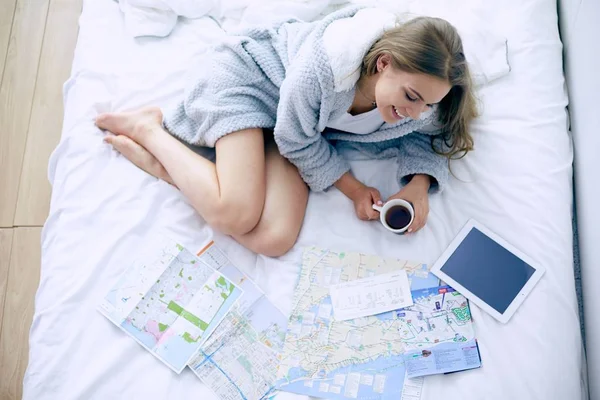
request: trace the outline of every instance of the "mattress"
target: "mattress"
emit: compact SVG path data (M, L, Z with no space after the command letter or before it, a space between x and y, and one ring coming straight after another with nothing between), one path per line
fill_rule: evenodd
M575 399L586 398L585 368L574 285L572 247L572 145L567 126L565 90L555 2L541 0L514 0L497 5L469 0L469 9L507 37L511 73L479 90L483 114L472 126L477 150L452 165L453 177L445 193L432 196L429 222L419 234L403 237L392 235L376 222L360 222L354 215L352 204L336 189L310 195L305 222L295 248L279 259L258 256L207 226L181 194L171 186L143 173L102 142L103 134L92 123L98 112L129 109L152 104L166 107L180 96L190 65L200 60L207 45L224 34L214 19L180 20L170 37L133 39L126 34L118 5L111 1L85 0L72 74L64 87L65 114L62 137L49 162L49 178L53 188L50 214L43 230L41 276L30 335L30 358L24 381L24 399L68 399L149 398L206 399L217 398L188 370L177 376L94 310L102 297L143 248L151 234L164 233L192 250L213 239L237 266L251 276L284 313L290 313L292 292L299 272L302 249L308 245L433 263L468 219L474 217L546 267L546 274L510 322L504 326L472 304L472 312L484 367L477 370L445 376L426 377L422 399ZM397 191L395 160L367 160L348 150L345 156L350 159L355 176L389 196ZM278 398L298 398L284 392Z

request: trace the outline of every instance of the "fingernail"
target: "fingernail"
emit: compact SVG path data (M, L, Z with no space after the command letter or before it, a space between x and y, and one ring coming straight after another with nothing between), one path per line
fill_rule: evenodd
M381 201L377 201L378 206L379 205L382 205L384 203Z
M408 229L408 232L411 233L412 233L412 229Z

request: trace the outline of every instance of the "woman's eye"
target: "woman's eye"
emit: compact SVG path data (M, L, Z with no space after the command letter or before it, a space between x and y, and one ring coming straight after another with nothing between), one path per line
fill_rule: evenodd
M406 97L409 101L414 102L415 102L419 99L418 98L414 98L412 97L407 93L406 93Z

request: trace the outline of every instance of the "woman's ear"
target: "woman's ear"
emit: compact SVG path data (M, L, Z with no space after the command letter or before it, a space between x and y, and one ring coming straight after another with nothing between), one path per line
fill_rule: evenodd
M377 60L377 72L381 72L387 68L391 63L391 57L389 54L383 53L385 54L380 55Z

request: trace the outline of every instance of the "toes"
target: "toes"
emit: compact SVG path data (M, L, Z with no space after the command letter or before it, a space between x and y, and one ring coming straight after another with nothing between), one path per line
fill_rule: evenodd
M122 135L118 136L107 136L107 142L113 146L113 148L139 168L156 177L160 177L163 170L162 165L158 163L154 156L136 142L125 136Z
M164 168L156 158L142 146L126 136L120 135L121 136L108 135L105 139L106 142L112 145L115 150L116 150L140 169L155 177L163 180L175 186L175 185L170 176Z
M111 118L109 113L103 113L96 116L95 121L96 126L97 126L102 129L105 129L107 119Z
M114 149L133 162L137 165L141 160L147 151L138 144L129 138L120 134L119 136L107 136L107 142L112 145Z

